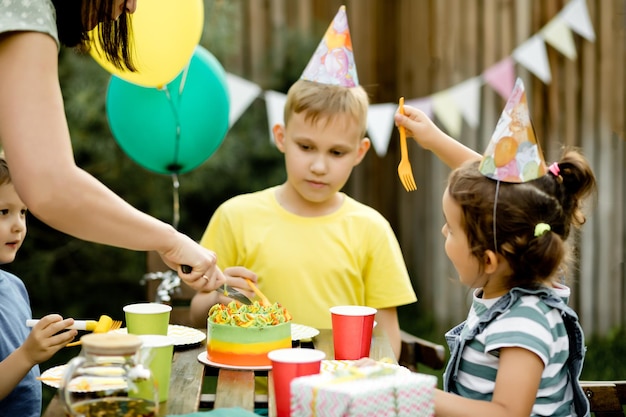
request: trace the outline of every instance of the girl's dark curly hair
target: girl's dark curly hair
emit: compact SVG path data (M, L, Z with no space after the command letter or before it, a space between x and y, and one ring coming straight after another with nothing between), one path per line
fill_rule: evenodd
M494 240L494 208L497 182L482 175L478 169L479 160L468 163L451 172L448 184L448 192L452 199L461 206L463 224L473 256L482 259L484 252L490 250L502 255L510 265L512 272L510 287L533 287L553 276L568 254L566 242L572 226L579 227L586 221L581 206L584 200L597 190L595 176L582 154L575 150L567 150L558 163L559 175L549 173L535 180L520 184L500 182L497 198ZM548 232L535 237L535 226L540 223L546 223L551 227Z
M99 22L97 33L99 40L106 58L110 62L117 68L122 69L135 70L133 63L130 36L132 30L128 13L122 13L118 19L112 20L114 2L110 0L51 0L56 10L56 18L59 40L63 45L76 48L84 52L89 51L90 43L88 32L92 29L92 22Z

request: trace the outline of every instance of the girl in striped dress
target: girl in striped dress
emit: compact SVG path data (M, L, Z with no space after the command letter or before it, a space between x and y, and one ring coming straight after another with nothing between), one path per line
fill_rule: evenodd
M587 163L578 152L570 151L542 177L525 183L507 183L494 181L479 172L479 161L470 162L452 172L442 202L446 222L443 229L446 253L457 271L461 282L474 290L472 305L466 321L445 334L452 354L444 375L444 390L435 395L436 416L588 416L588 403L578 383L584 355L584 338L575 313L567 304L570 289L558 282L559 270L567 253L565 238L571 226L582 224L585 219L580 210L581 201L595 188L595 179Z
M444 374L443 390L435 393L435 411L437 416L589 416L589 404L578 382L585 353L584 337L576 313L566 304L571 291L561 282L569 253L567 243L570 230L585 223L582 204L596 189L595 177L586 159L576 150L566 150L560 160L547 167L530 119L523 82L518 78L483 157L438 129L426 114L409 106L404 107L405 115L395 114L395 122L407 129L407 134L453 169L443 196L445 251L458 274L461 283L473 290L473 300L467 319L446 334L451 356Z

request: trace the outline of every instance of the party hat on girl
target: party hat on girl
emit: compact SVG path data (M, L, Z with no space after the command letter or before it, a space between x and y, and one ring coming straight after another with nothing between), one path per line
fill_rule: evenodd
M518 78L497 124L479 167L480 172L484 175L495 180L512 183L521 183L537 179L547 173L547 168L542 151L536 137L529 113L524 84L520 78Z
M301 79L325 84L336 85L347 87L354 87L359 85L349 29L345 5L342 5L327 30L324 36L301 76Z

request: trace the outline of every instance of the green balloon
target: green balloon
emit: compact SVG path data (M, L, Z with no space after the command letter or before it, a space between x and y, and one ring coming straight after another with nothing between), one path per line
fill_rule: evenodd
M227 132L229 124L229 99L224 69L213 55L203 47L197 46L188 66L171 82L161 88L146 88L126 81L116 76L112 76L107 90L106 108L109 125L116 141L126 154L137 163L147 169L162 174L184 173L191 171L208 159L221 145Z

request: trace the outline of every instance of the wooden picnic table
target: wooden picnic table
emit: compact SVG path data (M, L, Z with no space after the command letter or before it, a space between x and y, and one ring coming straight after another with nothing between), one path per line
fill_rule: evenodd
M196 346L184 349L177 348L174 353L168 401L161 403L159 416L181 415L198 411L202 404L202 409L239 407L252 411L256 408L268 408L269 417L275 417L276 415L271 371L238 370L210 367L198 361L198 355L206 350L205 342ZM393 351L388 339L382 330L378 327L374 329L370 357L374 359L394 358ZM324 351L327 359L334 359L334 353L331 329L321 329L319 335L314 337L311 341L302 341L300 348L314 348ZM53 399L41 417L66 417L65 411L57 395ZM202 387L205 375L217 375L217 388L215 394L202 394ZM267 378L268 394L264 395L255 394L255 376Z

